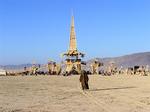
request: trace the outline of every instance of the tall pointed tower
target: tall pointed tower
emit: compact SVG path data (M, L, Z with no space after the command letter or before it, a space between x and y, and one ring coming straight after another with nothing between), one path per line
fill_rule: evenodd
M75 32L74 21L74 17L72 16L71 26L70 35L70 42L69 51L77 51L77 47L76 38Z
M66 57L65 63L66 65L66 69L64 70L68 73L72 73L71 72L79 74L81 71L81 58L85 57L84 56L84 54L80 52L78 52L77 47L76 37L75 33L74 20L74 16L72 16L71 23L70 38L70 42L68 51L62 55Z

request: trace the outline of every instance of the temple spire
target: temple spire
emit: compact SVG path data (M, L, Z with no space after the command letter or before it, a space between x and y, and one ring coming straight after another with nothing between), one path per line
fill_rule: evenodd
M70 36L70 40L69 51L77 51L77 48L76 37L74 23L74 16L72 15L71 25Z
M71 22L70 37L70 42L68 51L65 53L64 52L62 56L66 56L65 65L66 65L65 70L66 74L70 74L71 73L72 75L72 71L74 73L80 74L78 73L81 73L81 63L82 65L81 60L81 58L85 57L84 56L84 54L78 51L77 48L76 36L75 32L74 21L74 17L72 14Z
M68 50L65 54L64 52L62 56L73 57L77 57L77 58L81 57L79 56L84 57L84 54L78 51L77 46L76 36L75 32L74 21L74 17L72 14L71 23L70 35L70 39L69 48Z

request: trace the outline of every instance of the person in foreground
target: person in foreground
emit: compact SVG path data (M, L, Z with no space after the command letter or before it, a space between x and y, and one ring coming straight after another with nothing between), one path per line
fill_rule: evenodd
M80 77L79 81L81 82L82 90L86 90L89 89L88 81L89 81L88 75L87 75L85 71L82 71Z

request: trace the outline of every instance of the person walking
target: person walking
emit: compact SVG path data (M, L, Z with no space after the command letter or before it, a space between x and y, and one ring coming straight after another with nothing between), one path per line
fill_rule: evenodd
M79 81L80 81L82 88L82 90L86 90L89 89L89 85L88 84L89 78L85 71L82 71L80 77Z

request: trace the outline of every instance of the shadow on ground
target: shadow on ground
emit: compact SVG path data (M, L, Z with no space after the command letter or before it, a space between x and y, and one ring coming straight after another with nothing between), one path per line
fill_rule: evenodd
M130 86L132 87L121 87L111 88L99 89L91 89L88 91L101 91L110 90L114 90L127 89L133 89L138 87Z

